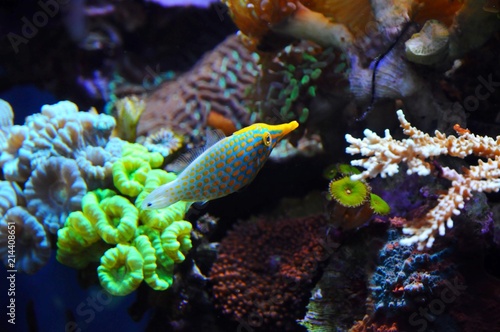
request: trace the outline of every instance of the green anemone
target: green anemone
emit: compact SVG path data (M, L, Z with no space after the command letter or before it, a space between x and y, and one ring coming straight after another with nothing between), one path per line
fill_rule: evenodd
M346 207L357 207L363 204L366 200L370 189L366 183L362 181L355 181L351 180L349 175L338 180L331 180L329 187L329 192L332 198L342 205Z
M388 204L379 196L371 193L370 196L370 206L374 212L375 213L380 215L384 215L389 213L390 212L390 208Z

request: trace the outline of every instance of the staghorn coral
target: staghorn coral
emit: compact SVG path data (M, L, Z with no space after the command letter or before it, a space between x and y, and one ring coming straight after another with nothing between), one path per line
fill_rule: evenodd
M230 121L232 126L228 127L226 122L222 122L222 129L226 129L225 134L230 134L235 130L250 123L250 115L246 108L246 88L255 82L255 78L258 74L257 61L257 55L246 50L236 36L230 36L211 52L207 54L189 71L180 76L174 81L164 83L152 94L146 100L146 108L139 121L136 134L146 136L164 128L192 139L199 136L207 125L217 128L221 122L219 117L211 118L215 121L210 121L210 113L215 113Z
M50 242L42 224L24 208L19 206L14 206L7 211L2 217L0 221L0 256L7 269L32 274L36 272L48 262L51 252Z
M350 164L366 168L361 174L351 176L352 179L364 179L378 175L382 177L391 176L399 171L398 163L405 162L408 167L407 174L415 173L421 176L429 175L436 167L429 160L440 155L448 155L453 157L464 158L471 155L486 158L486 162L479 160L478 165L463 169L461 174L450 167L439 167L440 176L452 182L446 194L439 195L437 205L429 210L425 216L416 220L406 226L403 231L411 236L400 241L404 244L418 243L418 248L431 247L434 241L436 233L444 236L446 227L453 227L452 215L459 215L464 203L471 198L473 191L484 192L496 192L500 190L499 173L500 160L499 139L474 135L456 124L455 128L459 137L449 136L437 131L433 137L411 126L400 109L397 113L403 131L409 138L401 140L394 140L387 129L383 138L367 129L364 131L365 139L356 139L347 133L346 140L350 145L345 151L350 154L362 154L365 158L354 160Z
M74 160L61 157L51 157L36 168L26 183L24 193L27 203L27 209L41 221L49 232L55 234L59 228L63 226L65 220L69 213L78 209L81 204L81 200L87 189L86 183L81 176L77 164Z
M326 221L322 216L316 216L299 219L288 219L272 221L261 219L240 224L223 239L220 245L218 257L211 269L210 276L212 282L216 306L226 315L246 326L267 330L289 330L296 328L295 321L302 314L304 302L308 296L312 280L317 270L317 265L325 251L320 242Z

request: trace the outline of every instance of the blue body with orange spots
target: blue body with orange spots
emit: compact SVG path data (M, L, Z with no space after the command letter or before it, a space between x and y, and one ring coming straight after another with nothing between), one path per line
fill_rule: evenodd
M191 202L206 201L225 196L238 190L251 182L265 163L276 144L286 135L298 127L296 120L286 124L276 125L270 125L258 123L242 129L212 145L192 162L179 175L177 179L153 190L144 200L142 204L142 209L154 209L163 208L181 200Z

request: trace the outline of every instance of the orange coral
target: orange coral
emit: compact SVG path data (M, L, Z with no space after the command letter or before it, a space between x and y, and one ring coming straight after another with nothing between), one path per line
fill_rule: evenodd
M426 21L430 19L435 19L440 21L450 26L456 13L462 6L464 2L457 0L417 0L418 7L415 11L415 17L412 19L415 21L422 24Z
M237 129L235 125L231 120L219 113L212 111L210 111L207 118L207 125L208 125L213 128L222 130L226 136L232 135Z
M252 39L259 39L269 32L272 26L280 23L296 12L298 8L302 5L315 12L321 13L335 22L344 24L354 32L362 32L366 30L366 26L373 18L369 0L344 0L340 1L336 0L325 1L321 0L306 0L302 1L294 0L254 0L246 1L224 0L223 2L228 6L234 22L243 33Z
M258 39L266 34L269 30L270 26L280 22L293 13L297 8L298 0L251 0L247 1L231 0L223 0L230 10L231 15L234 22L243 33L249 37Z

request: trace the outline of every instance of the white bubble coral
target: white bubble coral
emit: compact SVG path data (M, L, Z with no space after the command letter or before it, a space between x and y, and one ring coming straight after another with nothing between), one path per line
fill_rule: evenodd
M55 234L59 228L63 225L69 213L79 209L81 205L81 201L87 190L87 186L81 175L77 165L74 160L61 157L51 157L36 168L26 183L24 193L27 203L28 210L36 216L38 220L42 221L49 232Z
M50 244L46 233L42 224L23 207L16 206L8 210L0 221L0 257L7 268L31 274L36 272L48 262L51 252ZM15 260L11 255L14 254Z

